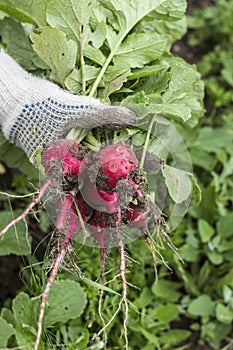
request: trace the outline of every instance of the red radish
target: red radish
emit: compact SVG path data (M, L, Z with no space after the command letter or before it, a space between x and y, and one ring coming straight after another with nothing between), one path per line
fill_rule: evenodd
M129 147L122 144L116 144L105 147L101 150L98 155L97 159L100 163L100 169L107 177L107 184L111 189L115 187L118 180L121 179L125 179L132 171L136 169L138 162L137 158L133 152Z
M150 219L148 213L144 213L146 212L142 209L140 209L135 205L131 203L128 210L128 219L127 217L126 223L133 227L137 227L141 228L142 227L146 227Z
M128 181L132 186L134 190L139 198L143 198L143 194L141 190L139 190L139 186L136 184L135 183L130 177L128 180Z
M100 211L106 211L110 213L113 213L117 211L119 207L117 203L118 199L118 193L113 191L110 191L100 190L96 188L95 184L90 181L88 177L87 177L84 181L81 191L83 197L86 202L92 207Z
M89 222L90 226L90 230L91 230L93 235L97 241L99 245L99 246L103 248L105 244L105 240L108 234L107 230L104 229L107 229L107 220L106 218L101 211L95 210L91 219Z
M91 215L91 211L87 204L83 199L80 193L75 197L72 193L68 192L68 196L63 197L58 203L57 209L60 214L58 217L56 224L57 229L65 233L65 244L67 245L74 236L82 227L81 222L78 215L77 210L79 210L83 221L86 222L88 221ZM76 202L77 208L75 206L74 199Z
M146 228L150 222L157 222L157 221L161 215L161 212L157 206L152 202L148 199L147 200L143 208L140 206L130 203L127 213L127 218L123 221L127 224L128 224L133 227L144 228Z
M96 240L99 246L100 250L100 274L102 282L104 283L104 276L105 256L105 252L106 240L109 236L109 232L106 228L107 226L107 222L106 217L104 217L102 212L95 210L93 214L92 218L89 223L90 225L89 227L91 231L93 236Z
M60 140L53 143L46 148L42 156L45 169L48 175L52 175L58 170L62 170L63 176L74 176L78 177L79 171L81 164L87 150L74 141L68 140Z
M81 163L82 163L82 160L75 158L69 151L66 156L64 158L63 172L64 176L70 176L68 175L74 176L78 176Z

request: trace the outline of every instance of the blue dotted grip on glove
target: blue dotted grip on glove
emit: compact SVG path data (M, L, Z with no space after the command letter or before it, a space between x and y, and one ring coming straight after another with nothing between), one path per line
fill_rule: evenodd
M98 109L94 106L90 105L67 105L59 102L49 97L47 100L40 101L30 104L25 104L24 107L13 125L9 134L9 141L20 147L26 144L28 145L27 153L31 156L35 149L42 145L42 143L50 143L55 140L63 138L71 127L72 121L77 121L77 117L80 117L80 127L82 127L82 122L81 118L83 115L95 113ZM67 125L67 117L69 117L69 128ZM41 137L43 134L43 142Z

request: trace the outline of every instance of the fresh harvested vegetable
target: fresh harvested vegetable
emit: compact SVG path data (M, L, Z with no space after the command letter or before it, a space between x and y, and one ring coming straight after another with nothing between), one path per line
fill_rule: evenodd
M57 210L58 216L55 224L57 229L65 233L66 237L65 241L68 245L71 238L73 238L81 228L81 221L88 224L89 229L96 240L102 247L105 243L103 229L107 230L106 237L110 238L109 229L120 230L123 223L140 229L145 230L150 222L156 223L161 215L161 213L148 197L145 190L147 182L144 174L138 166L138 159L130 147L120 143L109 145L105 145L95 152L87 152L87 148L74 141L62 140L47 147L43 155L43 163L48 176L55 176L56 182L58 174L62 179L62 189L65 195L57 204Z
M88 205L83 199L81 194L79 193L75 196L70 192L68 192L67 196L65 196L59 201L58 205L57 210L59 214L57 219L56 226L59 231L65 231L65 244L68 245L72 237L80 230L82 226L79 218L77 215L77 210L79 210L83 221L86 222L89 220L91 213L91 209ZM76 207L75 204L73 204L76 203Z
M45 169L46 173L50 176L63 176L66 180L68 186L69 181L72 183L78 178L80 167L88 149L84 147L75 142L68 140L63 140L61 141L57 141L49 145L45 150L43 154L43 162ZM62 174L60 173L62 169Z
M120 144L115 144L104 148L98 152L94 158L100 166L99 172L99 176L104 178L109 189L113 189L116 185L118 180L124 179L134 170L135 170L138 164L138 160L132 150L127 146Z

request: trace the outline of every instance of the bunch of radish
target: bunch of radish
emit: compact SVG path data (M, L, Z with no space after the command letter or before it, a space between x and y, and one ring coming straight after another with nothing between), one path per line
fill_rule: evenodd
M126 261L123 234L125 226L137 228L143 233L149 247L154 255L153 241L149 233L148 226L156 225L161 220L161 212L158 208L149 198L147 191L147 182L144 171L139 167L139 162L135 154L130 147L122 143L103 145L93 152L86 146L73 141L65 140L60 140L45 148L42 157L42 164L51 184L51 188L58 186L63 196L55 196L55 200L52 204L56 211L53 219L57 229L65 235L64 242L64 247L58 255L51 274L51 280L47 282L48 291L52 281L55 277L66 249L69 249L70 243L73 238L81 236L84 242L86 229L100 248L100 271L102 282L104 283L105 248L111 246L117 246L119 251L120 259L119 275L122 283L122 289L121 300L117 311L109 322L104 324L99 336L111 322L119 311L123 302L125 306L124 329L126 348L128 348L127 330L128 304L126 295L127 283L125 275ZM46 298L43 298L40 315L42 320Z
M121 143L103 146L96 152L90 150L86 147L79 144L74 141L64 140L60 140L48 146L43 153L43 162L45 170L48 176L56 182L59 177L62 182L62 188L63 196L56 205L57 214L56 225L57 229L65 233L65 244L69 244L71 239L82 229L82 222L88 224L87 226L98 243L101 248L112 243L113 235L109 233L118 231L122 225L126 225L145 229L150 222L156 222L161 214L157 207L150 201L146 191L147 184L145 176L143 172L139 167L138 160L131 148Z

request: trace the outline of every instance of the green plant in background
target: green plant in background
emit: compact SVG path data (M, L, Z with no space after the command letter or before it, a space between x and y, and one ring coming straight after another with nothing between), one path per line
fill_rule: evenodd
M186 315L193 318L191 329L199 332L201 343L209 344L211 349L228 349L231 343L233 312L232 286L233 268L232 252L233 246L233 216L232 212L233 204L233 140L232 85L233 67L231 63L233 55L232 46L232 27L233 1L215 1L213 5L204 9L197 9L188 20L189 27L193 30L189 38L189 44L194 47L194 52L203 52L203 57L197 62L197 66L204 79L206 88L206 116L199 127L193 129L191 134L184 130L182 134L190 151L195 173L202 188L202 200L199 206L191 208L189 218L183 221L186 237L180 250L181 255L189 267L179 271L190 297L185 298Z
M233 1L219 0L214 2L213 6L208 7L203 10L196 10L193 16L189 20L189 27L194 30L189 40L189 44L203 52L203 57L198 63L198 68L205 80L208 103L207 107L211 118L209 119L211 124L220 125L224 119L228 125L232 127L232 117L231 108L233 101L232 97L233 79L233 50L232 46L233 40L233 26L232 22L233 10Z
M0 24L1 44L25 69L40 76L46 76L72 93L91 95L115 103L120 103L134 110L142 125L146 125L148 114L161 114L173 123L189 149L198 183L202 190L202 199L200 205L191 207L187 216L172 234L174 242L179 249L184 265L171 251L163 250L164 258L172 268L173 274L164 266L158 268L158 283L154 278L154 265L144 242L139 240L128 245L131 257L141 264L133 267L129 266L128 282L140 289L129 289L128 299L132 302L128 325L130 348L148 350L184 349L194 336L216 350L231 343L233 312L232 209L233 187L232 172L233 168L232 97L231 78L232 74L231 53L232 34L230 17L233 1L218 1L215 6L201 11L190 20L190 26L196 30L190 40L192 45L206 43L215 37L214 50L207 53L197 65L206 81L207 113L202 123L203 109L203 84L196 69L179 58L172 56L169 52L173 43L186 33L185 17L186 1L163 0L142 2L135 0L129 3L111 0L97 2L75 1L32 1L29 6L27 1L0 0ZM45 321L46 336L41 348L51 349L57 346L66 349L104 349L103 339L97 339L95 345L90 345L91 338L101 327L101 321L98 317L98 294L94 288L105 288L94 282L98 275L98 251L85 247L78 253L77 262L89 280L85 284L68 269L63 270L51 293ZM44 274L34 257L30 255L30 239L24 224L20 223L0 241L0 254L28 255L28 260L34 269L24 273L27 288L14 299L10 308L6 307L2 309L0 321L5 333L0 338L0 347L24 346L29 349L35 338L38 301L35 296L43 292ZM17 168L19 172L13 176L10 195L24 195L31 191L29 183L38 184L37 174L21 151L8 144L1 135L0 144L0 161L9 168ZM119 297L116 293L119 289L117 281L112 281L103 301L103 316L107 321L119 304ZM108 329L108 349L121 348L125 345L121 337L122 321L119 317ZM1 208L1 227L13 215L18 215L15 211L15 199L11 198L11 207L6 202ZM113 248L109 254L108 267L114 271L116 264L116 252ZM48 219L40 213L40 229L46 234L49 229ZM133 137L133 145L144 144L145 134L138 131ZM152 142L149 149L159 156L164 153ZM23 210L28 200L22 199L20 205ZM69 293L69 299L65 300L63 293ZM123 133L117 136L123 138L130 136ZM210 32L201 30L210 27Z

